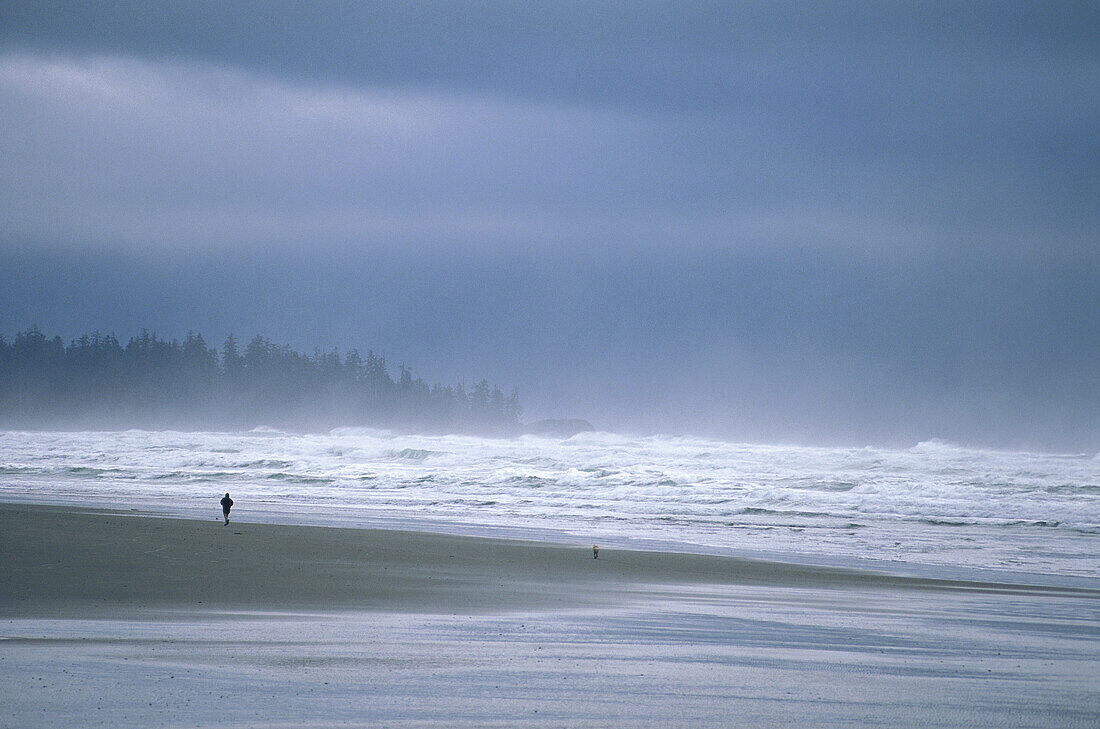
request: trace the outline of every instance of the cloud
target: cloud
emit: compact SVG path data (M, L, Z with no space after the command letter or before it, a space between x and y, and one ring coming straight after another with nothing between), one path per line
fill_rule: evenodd
M305 5L295 2L193 0L184 7L116 0L75 4L61 0L7 2L0 40L22 50L112 54L164 60L189 60L251 69L283 77L354 85L414 87L548 99L567 105L582 102L619 107L699 109L791 94L791 106L849 100L867 109L866 99L886 95L913 96L913 111L947 92L975 103L1001 82L1012 81L1020 70L1085 63L1095 69L1095 41L1100 9L1077 1L933 3L902 0L883 6L839 0L812 3L754 0L735 3L642 1L622 4L542 0L520 3L497 0L446 0L425 5L395 0L321 0ZM1043 73L1044 85L1064 88L1067 78Z
M559 241L580 235L587 224L610 225L593 211L631 207L631 182L661 155L655 150L641 160L637 150L652 149L663 131L652 121L635 115L547 106L529 102L400 90L365 90L334 85L310 86L208 65L151 63L108 57L69 58L10 55L0 60L0 95L10 112L0 140L7 180L17 183L2 209L9 231L47 240L117 241L134 245L249 244L358 241L381 245L422 241Z
M737 108L674 109L608 105L499 93L282 77L206 61L146 60L123 56L11 52L0 56L0 102L6 110L0 133L0 166L11 191L0 203L7 239L69 245L119 245L133 247L362 245L366 247L589 248L600 246L626 251L681 247L715 250L787 247L922 254L960 246L1011 250L1041 246L1086 254L1099 214L1084 202L1097 180L1077 172L1081 160L1058 146L1039 163L1021 140L1012 154L995 144L977 159L949 144L946 153L932 152L925 137L899 142L900 131L823 111L807 123L804 110L783 119L793 99L759 101ZM866 109L870 115L898 112L888 106ZM975 133L962 119L955 135ZM1082 119L1093 112L1085 99Z
M0 269L18 272L0 290L0 334L36 324L71 337L96 328L126 334L149 325L167 336L263 333L298 347L376 347L443 381L479 376L519 385L532 414L590 416L605 425L659 430L704 428L741 437L829 440L954 438L980 442L1096 444L1100 186L1099 5L1079 2L864 3L706 2L287 2L91 3L7 2L0 34Z

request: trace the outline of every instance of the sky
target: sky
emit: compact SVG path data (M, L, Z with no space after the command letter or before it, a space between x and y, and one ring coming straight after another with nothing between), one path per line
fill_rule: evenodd
M931 438L992 447L1097 452L1100 438L1100 6L1086 2L704 2L313 2L37 2L0 2L0 334L36 326L67 339L92 330L130 336L145 327L172 338L197 330L213 342L262 334L300 349L375 349L431 382L490 380L520 393L527 417L584 417L601 428L773 442L909 445Z

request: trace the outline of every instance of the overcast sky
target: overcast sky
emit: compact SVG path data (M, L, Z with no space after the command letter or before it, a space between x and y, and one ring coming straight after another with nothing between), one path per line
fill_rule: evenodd
M0 261L0 331L9 337L32 323L68 338L93 329L128 336L144 326L171 338L195 329L214 339L263 333L302 349L374 347L433 382L488 378L519 390L531 417L579 415L607 428L711 434L753 440L903 444L934 437L976 444L1096 451L1100 438L1100 5L1083 2L692 3L488 2L443 3L48 2L0 3Z

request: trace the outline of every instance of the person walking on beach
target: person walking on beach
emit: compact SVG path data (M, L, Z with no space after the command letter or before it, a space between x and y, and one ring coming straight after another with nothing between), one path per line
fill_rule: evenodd
M228 526L230 510L234 503L227 491L220 502L222 507L225 524Z

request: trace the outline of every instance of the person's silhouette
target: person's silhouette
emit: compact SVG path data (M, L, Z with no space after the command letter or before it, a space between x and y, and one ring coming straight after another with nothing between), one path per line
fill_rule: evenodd
M222 507L225 524L228 526L230 510L234 503L227 491L220 503Z

